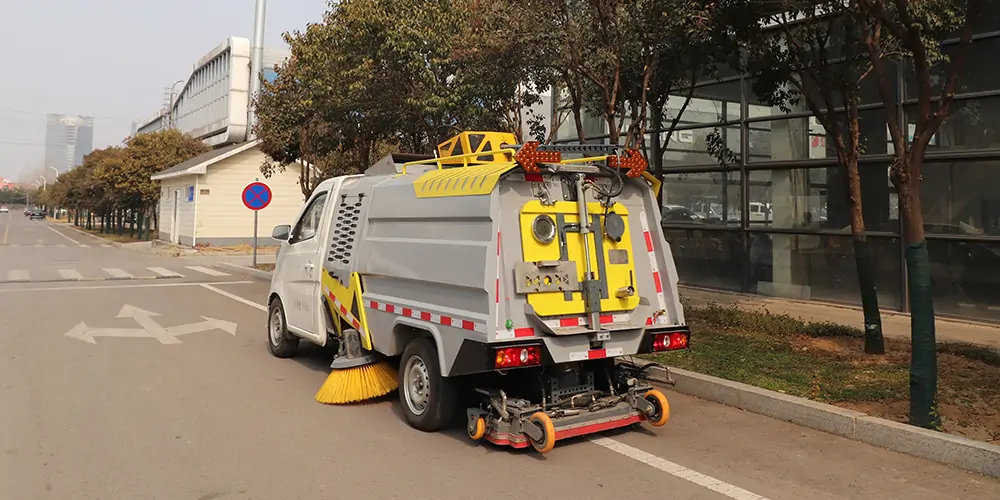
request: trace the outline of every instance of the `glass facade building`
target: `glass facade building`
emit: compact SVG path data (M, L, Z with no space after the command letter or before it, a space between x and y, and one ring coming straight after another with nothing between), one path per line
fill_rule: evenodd
M695 85L693 96L662 152L664 171L663 196L663 230L672 248L681 284L762 295L860 305L844 178L824 129L803 105L789 113L761 103L752 91L752 81L739 73L722 71L714 78ZM1000 46L1000 6L990 3L976 23L976 32L950 113L932 140L923 169L922 202L938 314L1000 323L1000 84L991 56ZM873 79L867 78L861 90L860 128L865 150L860 162L864 211L882 310L907 311L906 289L898 196L887 175L893 150L882 104ZM916 91L910 66L890 65L895 75L893 93L913 134ZM583 123L589 142L608 142L604 120L587 115ZM722 162L707 151L710 134L720 138L732 154L733 162ZM689 93L684 89L670 98L664 122L669 124ZM571 118L557 132L555 142L577 142ZM945 51L953 53L958 40L945 41ZM648 145L658 135L655 131L647 136Z
M59 172L65 172L82 163L85 156L93 151L93 129L94 121L92 117L82 116L73 116L58 114L48 114L46 122L45 153L45 166L55 167Z

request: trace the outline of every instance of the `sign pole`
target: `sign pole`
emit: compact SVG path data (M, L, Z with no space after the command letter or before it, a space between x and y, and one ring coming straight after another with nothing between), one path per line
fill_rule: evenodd
M253 242L252 265L255 269L257 265L258 243L258 233L259 219L258 212L268 206L272 199L272 193L270 189L266 184L259 182L259 178L247 185L244 189L242 195L242 200L245 206L254 213L253 218Z
M257 259L258 237L258 210L254 210L253 213L254 222L253 239L252 262L252 268L257 269ZM255 182L259 182L259 178L255 178Z

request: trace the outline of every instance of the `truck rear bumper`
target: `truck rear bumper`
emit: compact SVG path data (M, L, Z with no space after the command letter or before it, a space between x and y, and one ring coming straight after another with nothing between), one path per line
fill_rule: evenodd
M557 441L615 429L625 427L647 420L644 414L634 409L627 402L621 402L613 407L595 411L585 411L577 415L559 417L552 420ZM508 422L497 420L492 423L484 439L496 445L509 446L516 448L525 448L531 446L529 438L519 427L516 422Z
M618 357L629 355L654 353L654 337L659 334L674 332L690 333L689 327L685 325L679 326L650 326L633 330L612 332L611 339L598 348L593 348L587 334L556 337L550 336L493 342L482 342L470 339L464 339L448 372L449 377L489 372L495 369L496 349L513 346L530 345L539 345L542 352L542 365L548 365Z

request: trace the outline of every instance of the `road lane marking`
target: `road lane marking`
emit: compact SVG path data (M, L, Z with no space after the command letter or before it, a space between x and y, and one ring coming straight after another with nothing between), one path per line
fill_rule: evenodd
M7 275L9 281L26 281L30 280L30 275L29 271L23 270L10 270Z
M113 246L109 244L101 244L100 246L103 248L110 248Z
M130 279L135 277L133 275L119 268L104 268L103 271L115 278L124 279Z
M75 269L59 269L58 272L63 279L82 280L85 278L80 272Z
M727 483L718 479L700 473L610 438L600 437L593 437L587 439L597 445L654 468L703 487L735 500L768 500L767 498Z
M146 269L150 270L160 276L167 277L183 277L183 275L167 269L160 267L147 267Z
M90 248L90 246L86 244L79 244L78 246L81 248Z
M215 285L248 284L254 284L258 281L225 281L202 283L202 282L158 283L137 284L123 285L71 285L55 287L48 287L26 288L21 287L13 288L0 288L0 293L17 293L21 294L30 292L45 291L43 292L106 289L145 288L177 287L192 286L200 286L204 284Z
M47 227L54 232L59 235L76 245L80 244L81 243L77 241L62 233L57 230L52 226L45 226Z
M212 291L237 301L255 308L262 311L267 311L267 307L239 296L215 287L210 284L203 284L199 285L204 288Z
M202 266L186 266L186 268L212 276L229 276L229 273L227 273L210 268Z
M65 244L57 244L56 247L61 248L67 248L67 245Z

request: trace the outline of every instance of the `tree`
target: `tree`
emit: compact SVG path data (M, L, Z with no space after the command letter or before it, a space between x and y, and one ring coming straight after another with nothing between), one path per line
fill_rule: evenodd
M773 3L755 2L751 0L738 13L750 22L749 39L745 49L745 72L754 82L753 91L766 103L790 111L789 107L803 103L825 130L838 160L850 208L850 225L864 317L865 353L884 354L884 343L872 259L866 235L858 159L864 148L858 109L861 83L869 74L872 66L866 46L860 35L866 27L857 14L857 7L838 2L818 4L813 0L783 0ZM758 8L754 15L747 16L746 8Z
M325 177L362 171L381 155L398 147L414 152L429 153L458 129L516 130L510 111L520 75L490 73L484 69L484 59L463 54L470 16L471 0L347 0L332 6L321 23L310 24L304 31L284 35L293 53L287 63L279 67L274 84L266 84L254 101L259 119L256 131L270 160L262 169L265 177L295 161L308 161L314 168L301 179L304 194Z
M922 164L931 140L947 116L972 38L972 23L982 6L982 0L853 0L857 7L857 19L866 26L861 35L873 67L879 92L883 100L889 132L894 149L894 159L890 169L892 181L899 193L911 315L910 423L921 427L940 428L940 416L937 411L937 368L933 297L929 260L924 232L923 213L920 196ZM891 76L883 60L896 46L914 69L917 94L916 112L906 118L915 120L915 130L912 139L908 139L892 91ZM940 42L957 32L961 41L953 60L940 49ZM932 67L938 64L947 66L947 76L937 86L932 78Z

